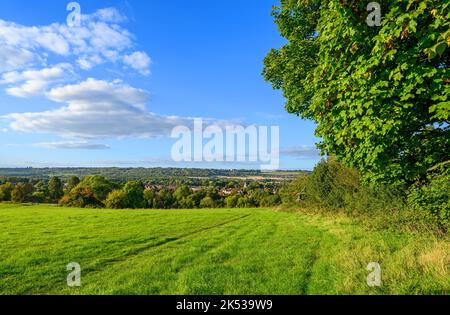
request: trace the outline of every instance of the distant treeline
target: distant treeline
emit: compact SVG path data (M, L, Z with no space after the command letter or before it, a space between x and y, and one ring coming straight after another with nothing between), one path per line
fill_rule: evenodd
M280 171L273 173L266 173L256 170L237 170L215 169L199 169L177 168L0 168L0 178L19 178L44 179L48 180L52 177L58 177L62 179L68 179L69 177L76 176L81 178L91 175L96 175L103 176L114 182L123 182L129 180L139 180L143 182L161 183L161 179L170 179L175 182L181 178L190 179L201 179L225 177L232 178L237 178L260 177L270 180L277 179L281 180L292 179L304 171Z
M168 185L163 183L153 184L149 181L145 184L138 180L133 180L122 183L115 183L103 176L97 175L89 175L81 179L76 176L71 176L66 181L54 176L47 180L17 178L13 180L5 178L0 186L0 201L9 201L17 203L57 203L64 206L86 208L136 209L185 209L226 207L231 208L240 207L244 208L259 207L269 207L281 204L281 198L278 193L280 185L272 182L242 181L208 180L205 186L190 186L180 180L177 185Z

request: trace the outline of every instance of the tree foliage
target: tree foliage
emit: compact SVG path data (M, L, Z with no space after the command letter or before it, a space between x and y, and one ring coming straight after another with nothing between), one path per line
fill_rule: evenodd
M450 106L449 66L450 62L450 2L438 0L399 0L382 3L382 23L380 27L370 27L366 22L368 1L346 0L281 0L280 6L274 8L273 15L281 33L289 42L279 49L273 49L265 59L264 77L277 89L282 89L287 100L286 108L289 112L317 122L316 135L322 139L320 147L324 153L335 155L347 165L361 170L366 181L387 182L411 183L426 176L428 170L438 164L449 160L450 144L449 114Z
M80 179L76 176L72 176L67 179L66 187L66 191L69 192L74 188L80 183Z
M51 200L57 202L64 194L64 189L63 191L64 186L61 180L57 177L52 177L49 182L48 185L48 194Z
M20 203L31 202L32 200L32 196L34 189L33 185L30 183L18 183L11 192L11 201L15 202L16 203Z
M431 174L430 174L426 182L416 183L411 189L408 196L409 205L415 210L425 214L430 219L448 230L450 229L450 168L448 165L439 168Z
M6 183L2 185L0 185L0 201L11 201L11 194L14 188L14 185L10 183Z
M78 186L72 189L70 193L66 195L61 199L59 203L65 206L83 208L99 208L103 207L103 203L99 200L97 198L92 188L86 187Z
M120 189L121 190L114 190L110 193L109 193L105 202L106 207L110 209L124 209L129 208L129 197L124 190Z
M96 199L100 201L104 201L108 195L113 189L114 188L112 183L107 179L105 177L96 175L91 175L93 176L87 176L75 187L78 188L86 188L90 189L93 193Z
M144 189L142 182L138 181L129 181L124 185L123 190L124 193L127 197L127 203L125 208L131 208L135 209L140 208L145 208Z

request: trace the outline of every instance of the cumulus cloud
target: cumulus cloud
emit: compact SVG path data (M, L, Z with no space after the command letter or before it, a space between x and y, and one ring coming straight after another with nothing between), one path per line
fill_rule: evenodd
M34 58L33 53L28 50L16 47L5 45L0 45L0 71L8 71L22 67L31 62Z
M74 150L106 150L110 149L110 146L102 144L88 143L90 142L80 141L63 141L59 142L51 142L37 143L33 145L36 147L51 149L55 149Z
M71 70L70 64L60 64L49 68L45 68L38 70L29 70L21 72L16 72L18 71L3 73L1 83L11 85L6 90L7 93L18 97L23 97L41 94L45 92L50 84L58 81L64 78Z
M135 53L128 55L124 56L124 63L144 75L149 75L150 73L149 67L150 67L151 62L151 58L144 52L135 52Z
M99 20L105 22L119 23L127 21L127 18L124 16L115 8L110 7L110 8L99 9L99 10L92 14L83 16L86 21Z
M78 64L82 69L89 70L95 66L108 62L123 62L129 65L127 56L133 56L133 60L138 65L133 68L144 74L149 73L149 66L148 57L145 53L133 51L134 41L134 36L119 24L127 20L116 9L106 8L89 15L83 15L80 27L72 27L64 23L55 23L45 26L27 26L0 19L0 71L18 70L33 60L46 60L49 53L68 58L74 56Z
M146 137L168 136L175 126L192 124L192 120L188 118L158 115L147 110L145 106L150 96L148 92L131 87L119 81L108 82L100 80L89 79L78 84L53 89L47 93L47 97L53 101L66 103L68 105L57 109L48 111L32 113L14 113L3 116L10 121L10 128L16 131L36 133L45 133L86 139L99 138Z
M78 84L65 86L53 89L47 93L48 99L58 102L65 102L78 108L95 108L99 110L117 109L119 107L127 108L132 107L141 109L145 109L145 104L149 101L150 95L148 92L141 89L134 88L124 84L119 80L111 82L90 78L85 81Z

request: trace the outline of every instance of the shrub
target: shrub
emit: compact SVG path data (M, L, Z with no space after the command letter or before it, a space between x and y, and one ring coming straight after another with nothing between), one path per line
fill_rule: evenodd
M156 195L154 191L150 189L145 189L143 194L145 203L145 206L149 208L153 208L154 204L154 202Z
M385 185L366 185L359 179L359 175L355 170L347 168L332 160L320 162L310 176L301 176L282 189L281 196L284 205L300 207L306 211L317 210L324 212L334 212L338 210L357 218L372 227L380 229L412 230L418 232L437 232L450 229L450 173L449 168L443 169L428 176L427 181L418 183L410 188L408 194L403 186Z
M190 195L186 198L186 203L190 205L191 207L189 208L199 208L200 206L201 200L206 197L206 193L203 191L198 191L200 192L196 192Z
M170 190L162 189L163 190L159 191L154 200L154 205L152 206L156 209L170 209L174 207L174 199Z
M16 203L32 202L32 194L34 190L33 184L29 183L18 183L14 188L11 193L11 200Z
M176 189L173 195L174 198L179 202L186 198L192 193L191 189L187 186L186 185L182 185Z
M322 161L317 165L307 181L306 188L306 192L308 200L319 207L324 207L335 210L343 208L347 205L348 201L353 199L355 194L361 188L361 183L359 175L356 170L348 168L337 162L333 159L329 159L328 161Z
M128 181L123 188L123 191L126 196L126 203L124 207L125 208L131 208L135 209L140 208L144 208L145 206L144 192L144 188L142 183L138 181Z
M249 196L242 196L238 199L237 206L239 208L254 208L258 206L258 202L253 198Z
M278 195L267 195L269 196L265 196L260 199L259 204L262 207L272 207L277 206L281 204L281 197Z
M99 201L104 201L108 195L113 189L113 186L111 182L104 177L102 176L95 175L91 176L87 176L75 187L80 188L87 188L94 193L95 198Z
M77 186L68 194L63 197L60 201L60 205L72 207L87 208L101 208L104 206L102 202L96 198L94 191L90 188L86 187Z
M32 202L37 203L44 203L46 200L46 196L45 192L39 191L37 191L32 194Z
M294 179L292 182L286 185L281 189L280 194L281 200L283 204L288 205L292 205L296 204L299 205L306 201L307 197L306 188L309 177L310 176L302 174Z
M416 183L410 190L408 196L408 203L411 208L424 214L429 219L447 229L450 229L450 169L448 166L446 169L442 169L428 176L428 180L423 183Z
M129 197L125 191L123 190L113 190L107 197L105 203L106 207L112 209L124 209L128 207L129 205Z
M2 185L0 185L0 201L11 201L11 194L14 188L14 185L9 182Z
M63 184L59 178L57 177L52 177L49 182L48 185L48 195L51 201L56 202L58 202L60 199L64 194L63 188Z
M80 183L80 179L76 176L72 176L68 178L65 189L67 191L65 192L69 192L74 188Z
M216 203L215 202L211 197L207 196L208 197L203 198L200 203L200 208L212 208L216 207Z
M236 208L238 203L239 197L239 195L234 195L227 197L225 200L225 204L227 208Z

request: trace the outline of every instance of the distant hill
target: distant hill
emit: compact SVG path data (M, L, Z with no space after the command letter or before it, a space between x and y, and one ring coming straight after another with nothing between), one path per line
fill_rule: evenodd
M203 179L213 178L220 179L228 178L237 179L260 180L273 180L278 181L289 180L298 175L308 171L280 171L267 173L256 170L235 170L213 169L168 168L0 168L0 177L14 177L40 179L47 179L52 176L57 176L63 178L74 176L83 177L89 175L99 175L104 176L114 181L137 180L148 181L149 179L162 178L180 178Z

